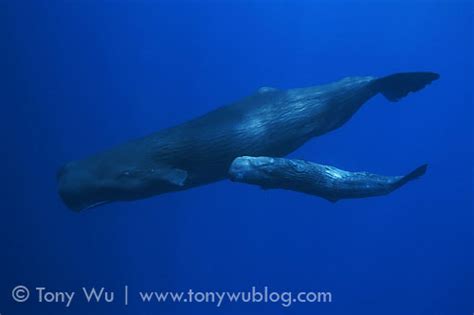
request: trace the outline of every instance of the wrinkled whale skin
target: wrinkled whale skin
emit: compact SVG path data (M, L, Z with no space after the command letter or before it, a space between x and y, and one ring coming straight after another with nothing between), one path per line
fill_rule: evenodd
M322 135L343 125L369 99L378 93L383 93L390 101L395 101L409 93L420 89L438 77L437 73L402 73L378 79L374 77L348 77L337 82L313 87L284 90L269 88L262 88L252 95L232 104L217 109L202 116L177 126L165 129L139 139L130 141L82 160L68 162L57 173L59 195L70 209L79 210L107 202L140 199L163 193L182 190L228 178L228 170L234 159L241 156L259 156L282 157L295 150L313 137Z

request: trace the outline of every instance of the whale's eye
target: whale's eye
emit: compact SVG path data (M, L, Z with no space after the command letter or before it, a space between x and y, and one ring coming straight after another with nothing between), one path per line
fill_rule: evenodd
M131 177L136 175L136 171L128 170L124 170L117 174L117 178L120 179L124 179L131 178Z

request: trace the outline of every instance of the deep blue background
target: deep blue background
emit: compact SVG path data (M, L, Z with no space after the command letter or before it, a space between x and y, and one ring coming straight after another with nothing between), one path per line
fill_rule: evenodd
M449 1L358 1L137 1L1 1L0 10L2 25L1 77L1 158L2 172L0 228L1 237L0 310L2 314L446 314L471 314L474 310L473 121L473 6L469 2ZM422 178L387 197L344 201L334 204L318 198L285 191L262 191L255 187L224 182L141 201L108 205L77 214L67 209L57 197L55 175L57 168L68 160L80 158L119 143L183 121L254 92L260 86L287 88L325 83L350 75L384 75L400 71L437 71L442 78L424 90L397 103L390 103L380 96L375 97L343 128L309 143L291 155L352 170L366 170L390 175L401 174L428 161L430 171ZM134 290L247 290L252 286L267 286L276 291L333 291L333 304L301 304L286 308L272 304L227 304L219 309L206 304L102 305L73 304L66 312L63 306L33 303L15 304L9 292L18 284L64 290L96 285L118 290L126 283Z

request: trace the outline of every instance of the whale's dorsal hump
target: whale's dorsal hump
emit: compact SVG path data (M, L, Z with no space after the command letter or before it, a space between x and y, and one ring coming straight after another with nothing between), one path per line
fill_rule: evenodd
M260 87L257 91L258 94L264 94L266 93L278 91L278 89L271 87Z

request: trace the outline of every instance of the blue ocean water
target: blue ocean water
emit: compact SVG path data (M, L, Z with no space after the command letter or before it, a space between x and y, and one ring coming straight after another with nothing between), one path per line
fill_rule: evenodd
M214 1L4 1L0 3L3 26L1 127L2 131L2 173L0 303L0 314L431 314L471 314L474 310L473 115L473 3L457 1L248 1L244 0ZM179 123L243 97L263 86L289 88L326 83L351 75L385 75L402 71L436 71L442 79L395 104L378 96L368 102L351 121L338 130L309 142L290 156L350 169L393 175L402 174L424 163L430 163L427 175L388 196L331 203L319 198L287 191L264 191L248 185L224 182L130 203L117 203L79 213L68 210L57 196L55 173L68 160L82 158L116 144ZM287 308L278 303L224 303L220 308L211 303L140 303L137 291L247 291L254 287L278 292L331 291L332 303L296 303ZM87 303L78 299L68 309L60 303L39 302L35 290L39 286L51 291L78 291L83 287L103 287L117 294L114 303ZM30 288L31 298L23 304L13 301L11 291L19 284ZM124 285L134 294L126 307L122 301Z

